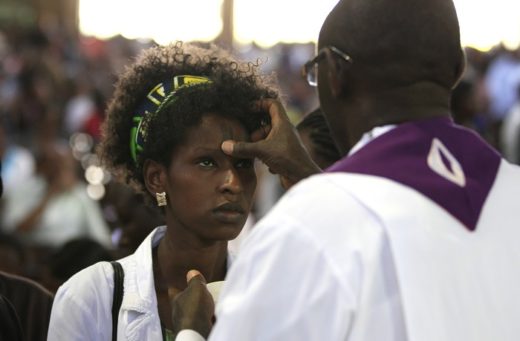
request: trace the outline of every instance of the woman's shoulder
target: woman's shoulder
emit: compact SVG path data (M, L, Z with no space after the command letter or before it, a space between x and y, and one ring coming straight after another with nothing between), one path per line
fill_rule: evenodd
M55 296L55 300L59 300L63 299L75 301L80 304L88 302L91 304L97 301L110 303L112 299L113 281L113 270L111 264L108 262L99 262L80 271L74 275L61 286Z
M79 272L73 276L58 289L54 300L49 327L48 340L102 340L109 339L112 318L111 311L113 284L113 271L110 262L99 262Z

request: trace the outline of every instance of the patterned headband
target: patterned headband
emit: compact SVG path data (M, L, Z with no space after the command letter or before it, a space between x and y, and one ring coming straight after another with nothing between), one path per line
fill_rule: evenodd
M130 152L133 160L137 164L138 155L143 151L147 136L148 131L148 127L152 118L158 115L165 106L170 103L176 98L176 94L180 89L202 84L212 83L210 79L202 76L179 75L158 84L148 93L145 100L138 108L133 116L133 124L130 133Z

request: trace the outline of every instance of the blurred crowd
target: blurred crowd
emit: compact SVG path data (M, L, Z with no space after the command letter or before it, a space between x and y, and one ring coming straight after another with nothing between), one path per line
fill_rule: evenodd
M111 96L116 76L139 51L154 44L150 41L133 40L117 37L104 41L93 38L70 36L58 30L23 29L14 27L0 30L0 154L5 191L0 206L0 270L28 277L39 282L52 292L75 272L98 261L115 259L131 253L154 227L162 224L161 216L154 207L147 205L141 195L128 186L118 183L101 166L95 150L100 137L100 126L103 121L106 102ZM467 67L463 78L455 90L452 100L452 110L455 121L473 129L514 163L520 163L520 50L513 51L498 46L487 53L467 47ZM315 54L314 44L279 44L267 50L253 45L236 47L236 53L244 59L263 62L263 72L276 73L290 116L296 125L305 114L319 106L316 94L300 77L300 66ZM260 167L260 178L254 212L258 220L276 201L283 192L278 179Z

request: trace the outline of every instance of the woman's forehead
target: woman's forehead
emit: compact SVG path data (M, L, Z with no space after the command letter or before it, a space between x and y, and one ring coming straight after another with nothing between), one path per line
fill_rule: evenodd
M194 143L211 145L216 144L220 145L225 140L249 141L249 134L246 129L245 126L235 119L211 113L203 116L200 123L194 127L190 128L186 136L186 143L190 144Z
M203 130L210 131L227 139L233 138L234 139L239 138L244 139L248 137L248 133L246 128L239 120L234 118L212 113L203 116L201 122L198 126L199 130Z

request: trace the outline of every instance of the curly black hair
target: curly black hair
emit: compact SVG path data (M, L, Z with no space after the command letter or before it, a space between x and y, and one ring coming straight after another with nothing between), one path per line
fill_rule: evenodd
M168 167L172 153L178 145L183 143L188 128L198 126L204 114L213 113L238 120L250 132L260 127L262 120L268 119L268 113L259 112L253 104L257 100L267 98L279 98L274 76L265 76L259 73L259 63L241 62L234 58L226 51L214 45L205 48L186 43L179 42L168 46L158 46L145 50L122 74L116 84L114 95L108 107L106 120L103 126L103 137L98 151L105 166L110 170L140 191L144 191L143 165L145 160L152 159ZM175 100L167 104L149 123L145 144L135 163L131 156L130 147L130 135L134 113L154 86L177 75L205 76L212 81L211 85L188 87L178 90Z

